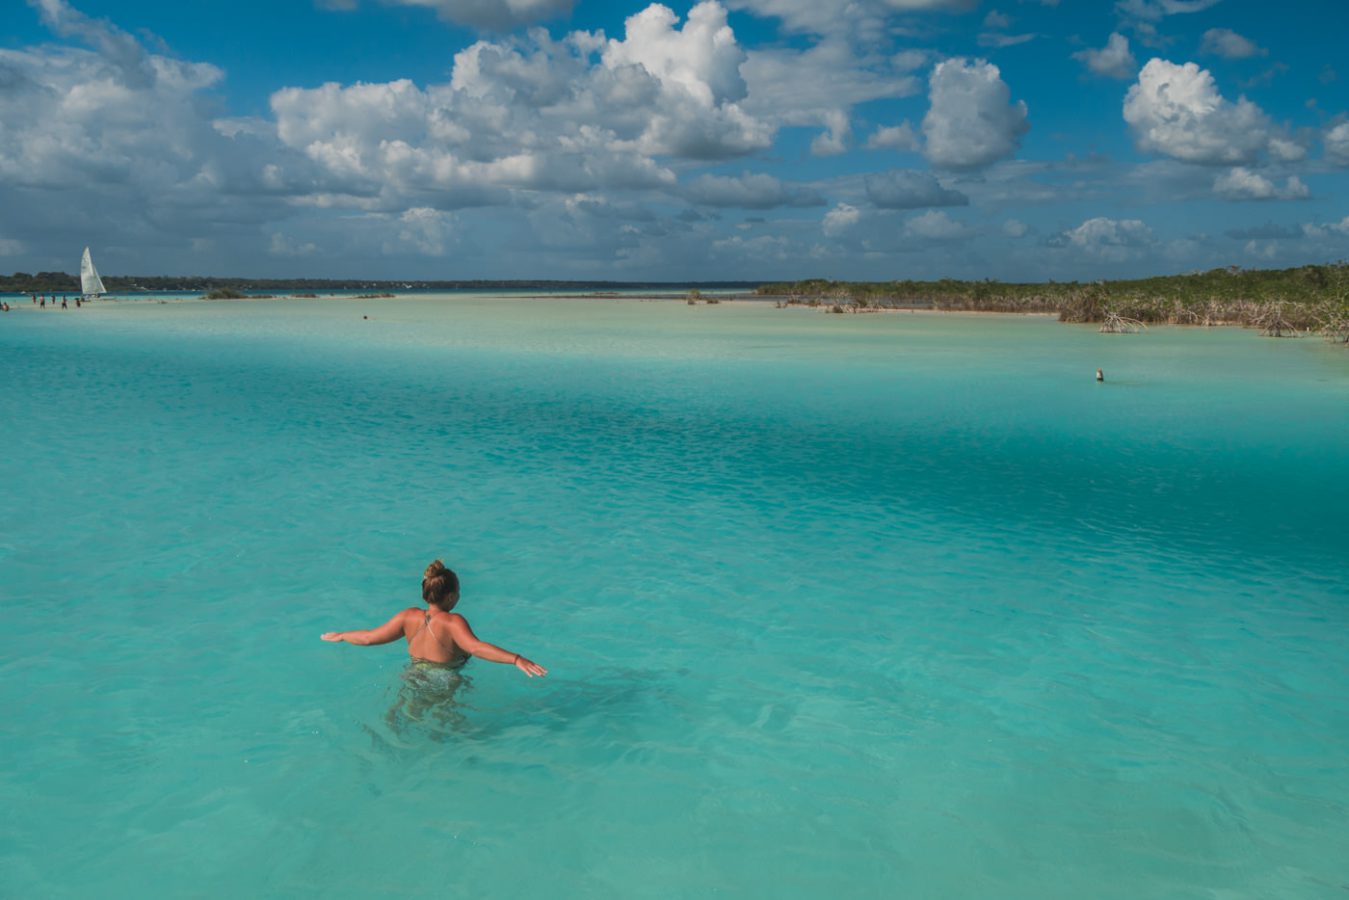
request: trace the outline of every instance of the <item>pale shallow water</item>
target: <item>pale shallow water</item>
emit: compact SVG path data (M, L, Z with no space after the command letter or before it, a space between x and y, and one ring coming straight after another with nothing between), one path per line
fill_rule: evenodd
M1157 329L1126 338L1037 318L831 315L759 305L461 298L101 305L76 312L17 310L0 320L0 709L0 896L479 895L608 897L801 896L1024 897L1330 897L1349 893L1349 352L1313 340L1276 341L1238 330ZM479 634L548 665L546 681L475 661L461 684L406 683L405 649L321 644L320 631L372 626L417 600L420 570L438 555L462 574L465 613Z

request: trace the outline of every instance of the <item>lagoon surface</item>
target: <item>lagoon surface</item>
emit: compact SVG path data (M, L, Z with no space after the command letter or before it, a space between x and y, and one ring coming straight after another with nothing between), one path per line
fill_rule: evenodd
M0 895L9 897L380 896L1201 898L1346 896L1349 875L1349 351L1314 339L1274 340L1236 329L1159 329L1123 337L1042 318L831 314L765 305L429 296L379 300L105 303L77 311L18 309L0 318L0 804ZM474 660L450 702L411 697L404 648L322 644L321 631L373 627L418 600L421 569L438 556L462 575L464 612L479 635L547 665L546 680Z

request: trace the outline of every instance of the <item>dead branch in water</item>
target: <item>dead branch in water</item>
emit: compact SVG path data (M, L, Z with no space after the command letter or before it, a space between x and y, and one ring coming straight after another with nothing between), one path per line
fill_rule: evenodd
M1332 342L1349 344L1349 307L1329 311L1323 319L1318 329L1325 339Z
M1108 312L1100 329L1100 333L1134 334L1147 329L1146 325L1140 320L1122 316L1115 312Z
M1274 337L1297 337L1299 329L1291 322L1286 314L1282 303L1275 303L1262 311L1255 317L1254 324L1260 327L1262 335Z

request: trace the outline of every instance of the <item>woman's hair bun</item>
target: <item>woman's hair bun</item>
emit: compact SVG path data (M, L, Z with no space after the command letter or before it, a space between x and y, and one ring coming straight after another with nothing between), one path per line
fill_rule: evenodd
M423 598L426 602L440 606L444 606L459 594L459 582L456 574L444 566L440 560L435 560L425 569L422 585L422 592Z

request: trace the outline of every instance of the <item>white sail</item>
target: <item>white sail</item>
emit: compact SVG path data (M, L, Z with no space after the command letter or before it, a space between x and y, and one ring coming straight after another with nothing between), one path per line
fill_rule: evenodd
M80 274L82 294L92 296L96 296L106 293L106 289L92 261L90 250L86 246L81 261Z

